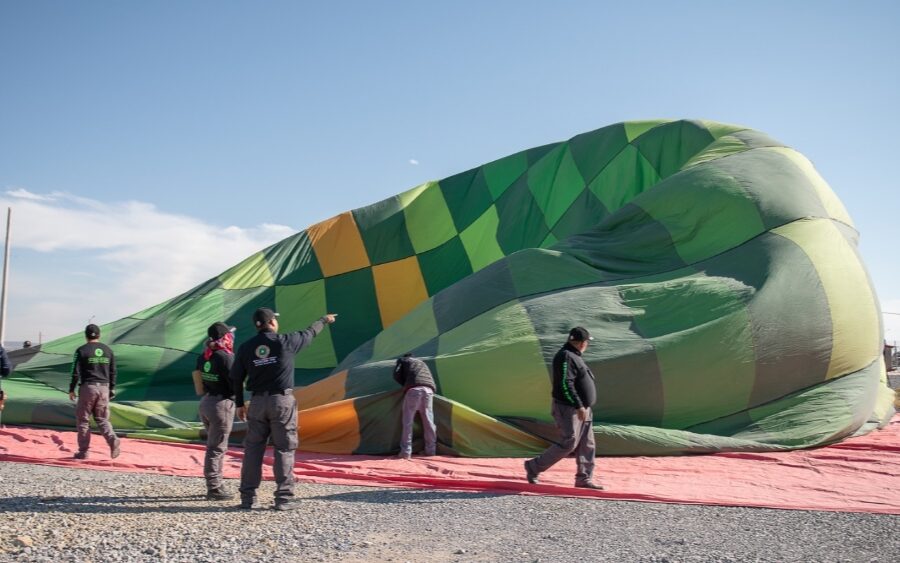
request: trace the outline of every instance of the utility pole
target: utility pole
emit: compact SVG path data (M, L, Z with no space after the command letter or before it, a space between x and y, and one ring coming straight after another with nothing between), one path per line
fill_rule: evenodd
M8 208L6 231L5 248L3 266L2 292L0 292L0 346L5 342L5 330L7 309L8 275L10 251L11 212L11 207Z

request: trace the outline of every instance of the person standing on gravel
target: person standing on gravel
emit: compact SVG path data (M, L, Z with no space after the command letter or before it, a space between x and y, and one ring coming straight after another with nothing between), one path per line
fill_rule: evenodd
M433 456L436 452L436 428L433 416L433 396L436 389L433 377L426 363L417 358L413 357L410 352L397 360L393 374L394 380L404 388L404 398L402 406L402 428L399 458L404 459L410 459L412 454L412 443L413 425L416 413L419 413L422 422L425 446L424 450L425 456Z
M116 373L115 357L111 349L99 341L101 330L96 324L88 324L84 332L87 343L75 350L69 391L70 401L76 401L75 387L80 384L77 398L76 413L76 425L78 436L78 452L74 455L75 459L86 459L91 439L90 424L90 417L93 416L95 422L109 445L111 458L116 459L120 453L120 441L109 421L109 401L115 397Z
M12 372L12 366L5 350L0 344L0 377L6 377ZM0 384L0 412L5 407L6 395Z
M592 407L596 400L595 378L582 356L592 338L587 329L580 327L571 328L567 342L555 355L552 362L552 415L561 434L561 443L550 446L542 455L524 462L526 477L529 483L536 484L540 473L545 471L572 452L576 453L577 470L574 487L598 490L603 490L602 486L593 482L592 477L594 468L595 448Z
M294 358L297 353L308 346L327 324L335 322L336 314L326 314L305 330L286 334L278 334L278 314L268 308L260 308L253 313L253 321L258 333L239 347L230 375L233 385L238 417L247 422L247 432L244 442L245 451L241 471L240 493L242 510L256 507L256 492L262 479L262 464L267 442L271 435L274 448L273 468L276 484L274 509L279 510L290 510L298 507L293 499L293 477L294 453L298 446L296 401L293 394L294 382ZM252 395L249 408L244 405L243 386L246 377L246 388Z
M207 432L207 444L204 467L207 489L206 500L226 500L234 498L234 494L226 490L223 483L223 465L235 414L234 389L229 375L234 361L234 328L222 322L216 322L208 328L208 337L204 351L198 358L194 375L200 378L204 393L199 406L200 418Z

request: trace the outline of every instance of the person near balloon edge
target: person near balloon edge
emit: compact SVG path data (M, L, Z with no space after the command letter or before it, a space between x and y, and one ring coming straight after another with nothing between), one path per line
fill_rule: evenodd
M314 338L324 330L326 324L335 323L337 314L326 314L304 330L279 335L278 313L268 308L260 308L253 313L253 321L258 333L240 345L230 374L233 385L238 418L247 423L239 492L241 497L239 508L249 510L257 507L256 493L262 478L262 464L268 439L271 435L274 451L273 469L276 485L274 510L290 510L298 508L294 495L293 471L295 450L298 446L297 405L294 395L294 360L296 354L311 344ZM244 405L244 380L252 397L248 407Z
M76 410L76 420L78 451L73 458L83 460L87 458L91 439L90 417L92 417L109 446L111 458L116 459L120 453L120 442L109 420L109 401L115 398L116 372L115 355L109 347L99 341L102 332L96 324L88 324L84 331L86 342L74 352L69 395L70 401L76 401L75 387L78 386Z
M575 453L577 468L574 487L603 491L603 486L593 481L595 458L595 445L592 408L596 401L595 377L582 357L592 338L588 330L582 327L575 327L570 330L567 341L552 359L552 415L561 435L560 443L552 445L538 457L525 461L524 465L527 481L532 484L538 483L539 475L570 454Z
M433 413L433 398L436 388L433 376L426 363L408 353L396 361L393 377L396 382L403 386L404 396L402 407L402 430L400 444L400 451L398 457L402 459L410 459L412 454L412 444L413 424L417 412L422 420L424 443L424 455L433 456L436 452L436 429Z
M204 352L197 358L194 374L195 382L199 377L203 394L199 406L200 418L207 432L207 444L204 463L204 475L207 487L206 500L228 500L234 498L234 494L226 489L223 482L223 466L235 415L234 387L230 378L230 373L234 360L234 328L222 322L216 322L208 328Z

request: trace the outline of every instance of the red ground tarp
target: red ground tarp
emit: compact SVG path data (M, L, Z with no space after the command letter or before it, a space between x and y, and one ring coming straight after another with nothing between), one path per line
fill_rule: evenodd
M410 461L379 457L298 453L294 472L298 482L364 486L404 487L577 497L656 502L900 514L900 414L884 429L825 448L783 453L731 453L699 456L598 458L597 477L608 489L599 493L573 488L574 460L569 458L541 476L541 485L529 485L524 479L523 460L504 458L483 459L444 457L414 458ZM91 457L83 462L71 458L77 444L74 432L8 427L0 430L0 460L111 471L140 472L197 477L202 476L204 449L203 445L175 444L123 438L121 456L112 461L101 437L93 437ZM225 477L238 478L243 451L234 448L227 453ZM271 469L266 467L266 479L272 479Z

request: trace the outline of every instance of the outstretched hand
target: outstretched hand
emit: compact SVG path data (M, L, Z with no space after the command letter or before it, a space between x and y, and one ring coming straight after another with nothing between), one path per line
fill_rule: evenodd
M330 314L326 314L323 318L327 324L331 324L335 322L336 320L337 314L333 314L329 313Z

